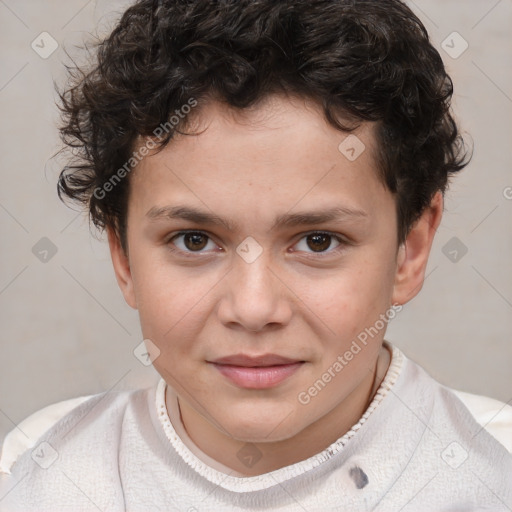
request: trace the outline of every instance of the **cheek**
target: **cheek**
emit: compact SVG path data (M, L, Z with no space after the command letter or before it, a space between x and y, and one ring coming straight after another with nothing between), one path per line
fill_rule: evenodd
M141 255L133 257L132 268L132 275L135 294L137 299L139 314L144 335L150 338L160 339L171 334L174 330L186 323L187 317L197 315L195 307L203 294L209 289L205 286L200 286L197 279L188 278L186 272L180 271L165 262L162 257L156 258L145 257Z
M315 314L328 327L330 331L346 341L356 336L367 327L373 325L377 318L389 308L391 299L393 280L392 272L388 270L388 265L372 264L367 261L362 260L353 268L347 267L312 287L307 287L308 305Z

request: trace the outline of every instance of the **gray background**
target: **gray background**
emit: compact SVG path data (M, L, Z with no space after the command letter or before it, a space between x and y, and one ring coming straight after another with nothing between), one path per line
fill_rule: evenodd
M92 30L104 35L126 1L0 0L0 33L2 53L0 66L1 146L0 231L2 248L0 271L0 305L2 332L0 348L0 439L22 419L41 407L64 399L114 389L124 389L150 385L158 378L152 367L145 367L133 356L133 350L142 340L137 313L126 305L115 280L106 241L90 236L87 217L65 207L57 198L55 186L60 163L51 157L59 147L53 80L63 83L65 47L70 53ZM416 0L411 6L424 21L455 82L454 108L464 130L470 133L474 142L474 159L468 168L457 178L446 197L446 212L433 248L424 289L393 321L386 336L439 380L451 387L508 401L512 401L512 273L511 269L512 163L512 81L511 52L512 0ZM42 59L30 45L45 30L60 44L50 58ZM43 263L32 251L35 245L46 236L58 250ZM462 41L451 33L457 31L470 47L455 59L442 48L442 41L451 53L460 53Z

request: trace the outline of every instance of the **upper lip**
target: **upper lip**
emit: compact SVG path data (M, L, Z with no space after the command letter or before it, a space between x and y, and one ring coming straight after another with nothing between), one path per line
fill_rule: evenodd
M273 354L267 354L259 356L251 356L244 354L238 354L220 358L213 361L212 362L216 364L221 364L245 367L263 367L290 364L301 362L301 360L287 358L285 357Z

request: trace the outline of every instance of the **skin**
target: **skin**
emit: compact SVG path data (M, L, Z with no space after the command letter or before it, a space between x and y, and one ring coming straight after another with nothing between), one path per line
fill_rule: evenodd
M394 304L405 304L420 291L432 241L442 215L442 196L439 192L411 230L405 243L398 245L395 198L378 178L374 156L374 125L364 124L354 132L367 149L352 163L337 148L347 135L326 123L318 105L300 98L279 95L268 97L254 108L240 112L212 100L194 114L195 126L203 131L198 135L176 136L166 148L145 158L131 174L127 233L128 257L123 251L113 230L108 231L112 259L118 283L128 304L139 311L143 336L150 339L161 351L153 365L178 395L183 424L192 441L207 455L245 476L262 474L311 457L345 434L362 416L389 367L390 354L382 344L385 327L306 405L297 400L300 392L307 391L366 328L371 326ZM277 386L266 389L243 389L227 379L207 361L238 353L257 355L270 353L304 361L298 371ZM364 212L317 224L272 227L277 216L338 207ZM188 220L168 218L150 219L146 214L152 209L169 205L193 207L227 220L232 228ZM256 260L248 264L235 250L249 236L256 240L263 252ZM236 455L249 442L263 455L250 469ZM207 236L198 238L199 248L178 233L183 230L202 230ZM307 235L323 230L343 238L340 244L333 236L314 240Z

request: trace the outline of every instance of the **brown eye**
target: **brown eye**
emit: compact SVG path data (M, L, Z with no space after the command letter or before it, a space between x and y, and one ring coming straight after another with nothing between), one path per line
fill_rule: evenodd
M330 247L331 243L332 236L322 233L312 234L307 236L307 243L309 248L316 252L322 252L326 250Z
M341 251L347 244L342 237L326 232L312 232L314 233L305 234L295 246L295 251L300 251L310 255L313 254L318 254L318 256L327 256Z
M207 236L201 233L186 233L183 238L184 244L186 248L192 251L200 250L204 248L207 244L208 240Z
M200 232L189 231L191 232L183 232L179 233L170 239L167 243L174 246L181 251L185 253L192 253L207 252L202 249L214 249L216 246L207 234ZM211 247L208 247L209 243Z

